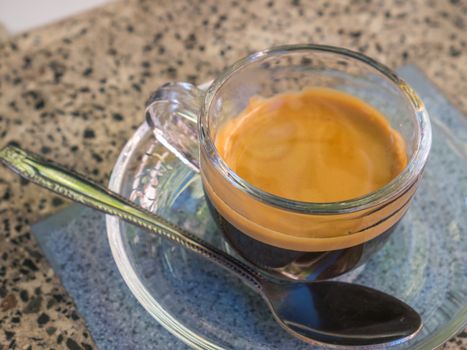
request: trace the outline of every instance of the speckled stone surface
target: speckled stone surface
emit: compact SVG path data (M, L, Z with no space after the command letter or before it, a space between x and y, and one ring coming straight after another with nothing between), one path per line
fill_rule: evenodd
M144 100L155 87L169 80L183 80L202 82L213 77L225 67L246 54L276 44L310 42L342 46L363 52L392 67L414 61L441 88L458 108L467 114L467 0L437 1L277 1L144 1L128 0L115 3L0 43L0 146L12 142L45 155L105 183L120 149L142 120ZM86 349L96 347L71 300L39 250L37 243L31 236L29 224L55 211L65 205L62 200L19 179L5 170L0 170L0 342L2 348L33 349ZM445 349L467 349L466 332L445 345Z

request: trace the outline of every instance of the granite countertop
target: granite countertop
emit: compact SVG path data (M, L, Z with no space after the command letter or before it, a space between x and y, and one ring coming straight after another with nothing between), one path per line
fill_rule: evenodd
M29 32L0 44L0 147L12 142L56 160L107 184L112 166L122 146L142 121L144 102L154 88L167 81L184 80L199 83L211 78L237 59L253 51L277 44L309 42L342 46L363 52L394 68L413 61L446 93L458 108L467 114L467 1L421 1L281 1L277 0L249 1L234 0L228 1L143 1L130 0L117 2L49 26ZM95 345L73 303L43 256L30 231L31 223L68 205L63 200L20 179L4 169L0 170L0 349L93 349ZM464 332L444 345L443 349L467 349L467 334Z

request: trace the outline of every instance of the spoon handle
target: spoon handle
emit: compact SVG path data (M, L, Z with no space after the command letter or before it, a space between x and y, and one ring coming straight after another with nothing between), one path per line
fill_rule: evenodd
M15 146L8 146L0 151L0 161L19 175L42 187L46 188L62 196L110 215L115 215L126 221L141 227L155 234L160 235L213 261L232 272L252 287L260 291L262 290L261 277L257 271L247 265L190 233L178 227L157 215L137 206L128 200L117 194L91 181L84 176L71 171L49 161L45 160L36 154L23 150Z

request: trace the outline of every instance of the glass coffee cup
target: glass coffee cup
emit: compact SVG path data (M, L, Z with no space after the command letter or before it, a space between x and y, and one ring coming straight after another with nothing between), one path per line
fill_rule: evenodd
M388 68L361 54L337 47L314 45L294 45L273 48L255 53L239 61L223 72L205 91L187 83L166 84L152 94L147 104L146 120L153 127L156 138L183 161L189 167L200 174L209 208L230 246L242 257L265 272L286 278L316 280L333 278L351 270L362 264L385 243L407 210L421 178L431 145L431 128L429 118L422 102L413 90ZM402 137L406 148L408 163L404 170L388 184L376 191L354 199L329 203L316 203L291 200L263 191L244 180L225 163L215 146L216 134L225 123L239 115L254 97L270 97L286 92L298 92L311 87L330 88L351 94L379 110Z

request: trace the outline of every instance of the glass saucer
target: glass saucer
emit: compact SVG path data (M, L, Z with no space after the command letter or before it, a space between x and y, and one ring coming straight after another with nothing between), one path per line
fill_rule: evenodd
M426 103L433 122L433 146L423 181L407 214L384 248L358 269L342 277L342 280L366 285L391 294L405 301L420 313L424 322L423 330L410 342L393 346L392 349L432 349L446 341L464 326L467 320L467 164L467 124L462 115L451 106L431 87L423 94L422 87L411 81ZM262 299L237 279L218 266L170 242L152 235L115 217L107 216L108 237L115 261L130 290L149 313L174 335L192 347L198 349L247 349L264 350L287 349L319 349L289 335L274 321ZM143 124L124 147L113 170L110 188L146 208L168 219L223 249L230 250L209 215L199 177L156 141L147 125ZM418 75L411 79L424 79Z

